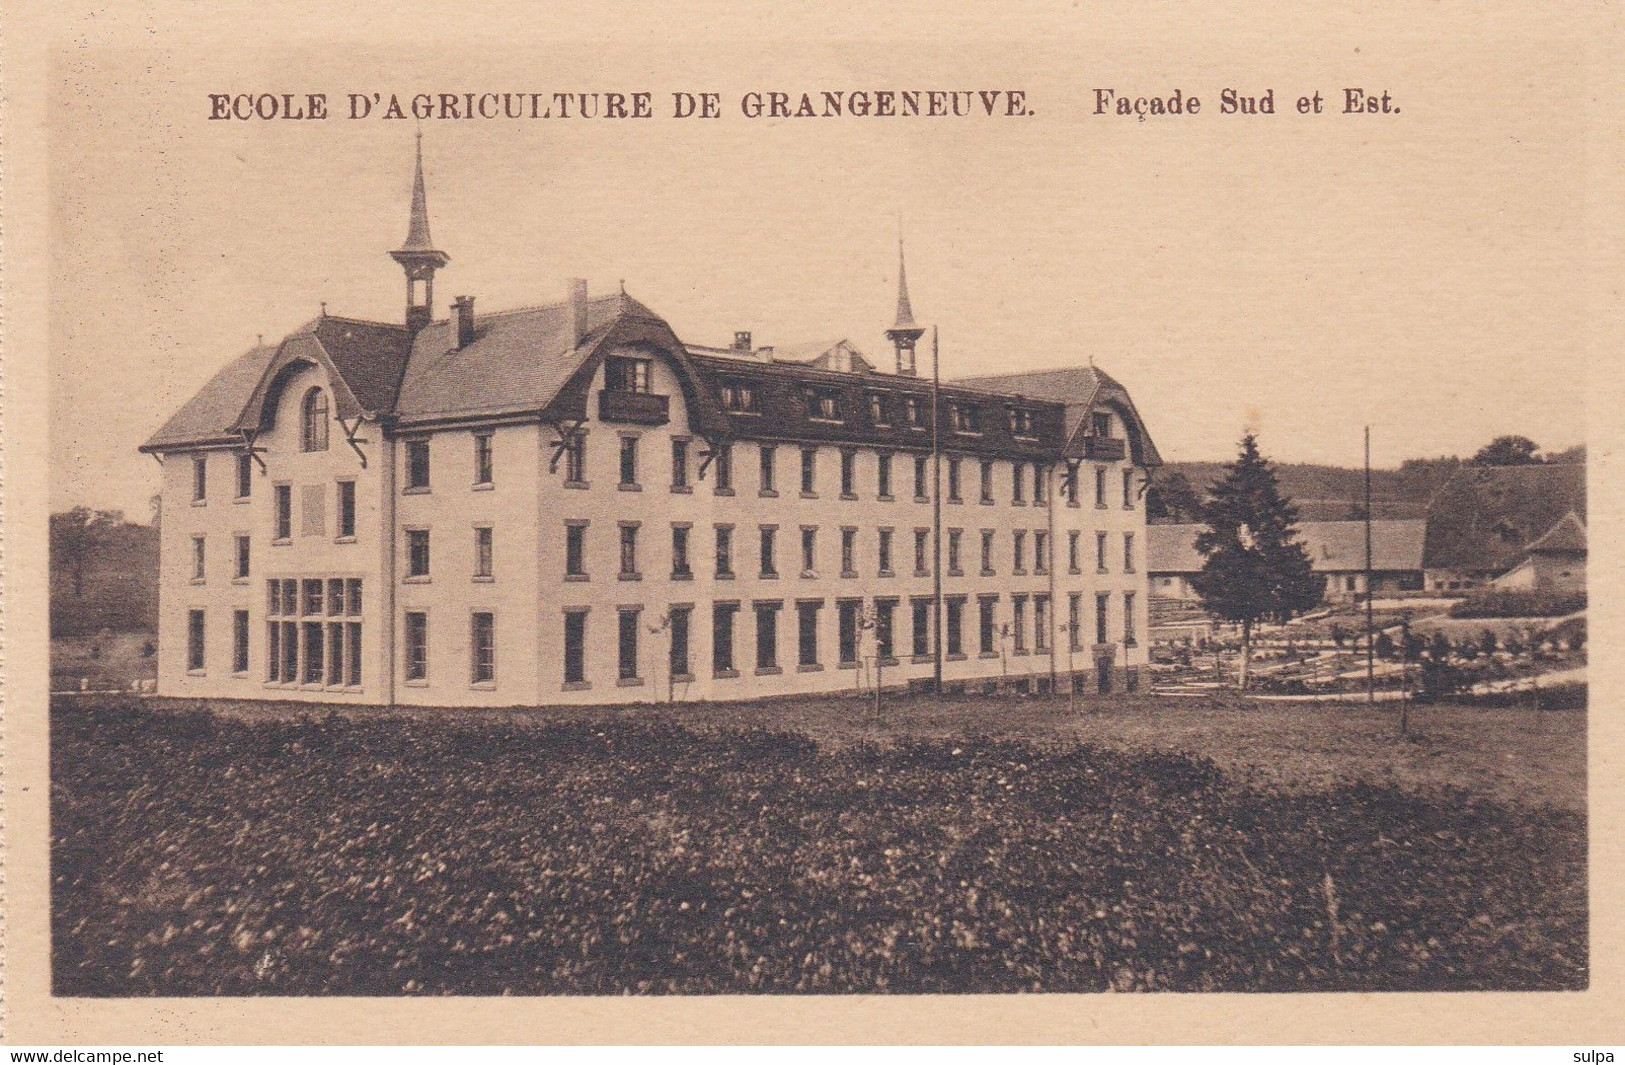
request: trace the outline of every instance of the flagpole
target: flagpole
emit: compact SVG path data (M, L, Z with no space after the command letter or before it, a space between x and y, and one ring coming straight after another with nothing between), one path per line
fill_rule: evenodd
M943 689L942 581L941 566L941 518L940 385L938 331L937 326L932 326L932 355L933 363L932 396L933 537L932 545L933 555L933 692L939 696Z
M1374 654L1374 619L1372 521L1372 495L1370 445L1370 428L1366 425L1364 437L1364 478L1365 512L1364 516L1366 617L1367 689L1367 704L1375 703Z

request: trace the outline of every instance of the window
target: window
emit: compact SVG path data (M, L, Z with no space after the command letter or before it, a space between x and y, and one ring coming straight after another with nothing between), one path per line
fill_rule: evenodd
M474 528L474 548L475 562L473 577L478 578L492 578L494 574L494 553L493 530L491 526L479 526Z
M856 548L856 528L842 528L841 537L841 561L842 577L857 577L855 556Z
M1098 573L1105 573L1109 570L1107 558L1107 532L1096 532L1096 568Z
M325 647L324 624L319 621L307 621L302 624L304 668L301 682L308 685L316 685L324 683L325 671Z
M914 536L914 565L916 576L922 576L929 575L928 556L928 550L930 529L916 529Z
M640 579L637 556L639 522L620 522L619 527L620 566L619 577L624 580Z
M240 674L247 673L250 667L249 654L250 650L249 621L249 613L245 610L234 610L233 615L233 672Z
M247 452L236 456L235 466L236 474L236 499L246 499L251 496L252 486L253 456Z
M1123 572L1132 573L1136 572L1135 555L1135 540L1133 532L1124 533L1124 563Z
M684 523L672 525L672 579L688 579L692 577L692 572L689 554L690 525Z
M1017 594L1012 596L1012 628L1014 651L1018 655L1027 653L1026 625L1027 596L1023 594Z
M724 443L716 446L713 459L715 493L719 495L728 495L733 493L732 476L732 444Z
M411 529L407 531L408 549L408 566L407 577L412 578L427 578L430 573L430 535L427 529Z
M838 662L845 666L855 665L858 660L858 627L861 602L856 600L843 600L838 602Z
M979 615L978 619L979 639L979 652L984 655L991 655L997 653L996 607L997 596L981 596L979 600Z
M815 390L809 396L809 403L810 415L814 420L829 421L841 421L841 415L838 397L835 392L826 390Z
M407 465L406 490L428 491L430 485L430 457L429 442L425 440L411 440L406 442L406 461Z
M1108 642L1109 593L1096 593L1095 643L1104 644Z
M777 526L769 525L759 526L760 558L760 575L765 578L777 577L775 550Z
M324 614L324 593L326 582L321 578L307 578L302 581L302 600L299 612L305 616L320 616Z
M356 483L351 480L339 480L337 484L338 523L337 536L341 539L353 539L356 535Z
M305 395L302 407L302 416L301 449L305 452L316 452L328 450L329 406L326 394L320 387L313 387Z
M1049 545L1047 532L1035 529L1033 536L1034 572L1038 574L1047 574L1049 570Z
M1034 616L1035 650L1040 653L1046 653L1050 647L1050 626L1049 605L1050 601L1048 596L1040 594L1033 597Z
M495 645L494 614L487 612L473 612L471 616L471 647L470 678L472 684L491 684L495 682Z
M906 397L904 403L905 420L910 427L921 428L921 412L920 401L915 397Z
M618 678L622 681L635 681L639 679L638 655L640 608L623 608L617 610L618 634Z
M956 457L948 459L948 493L947 498L949 502L957 503L961 501L961 460Z
M1125 469L1122 474L1122 504L1125 509L1134 509L1134 471Z
M1033 412L1029 408L1011 407L1009 411L1009 418L1010 428L1013 435L1030 438L1033 434Z
M802 527L801 534L802 568L803 576L812 576L816 570L816 548L817 530L813 527Z
M1095 507L1100 508L1106 507L1106 469L1102 467L1095 467L1094 471L1095 477Z
M638 437L623 434L620 439L619 472L619 485L624 488L638 488Z
M1081 572L1080 547L1080 531L1073 530L1068 533L1068 573L1076 574Z
M767 673L778 672L777 645L777 626L780 603L757 603L754 608L756 629L756 668L759 673Z
M797 603L798 623L798 665L805 669L819 668L818 639L818 613L822 605L822 601L802 601Z
M692 606L672 607L670 614L669 667L672 680L686 679L691 676L690 649L690 627Z
M753 386L738 382L727 382L722 385L723 404L730 412L752 414L759 413L760 409L757 393Z
M951 406L951 414L953 426L956 432L973 435L979 435L982 431L981 411L979 407L968 403L956 403Z
M890 576L893 571L892 559L894 532L891 528L880 528L877 535L877 566L880 576Z
M955 596L945 600L946 653L951 657L963 657L963 610L965 603L964 598Z
M326 613L330 616L338 616L345 613L346 589L346 581L341 578L329 578L325 581L327 589L327 608Z
M1019 574L1024 573L1026 568L1025 559L1026 532L1018 530L1013 533L1013 572Z
M880 392L869 392L868 397L870 418L873 424L878 427L882 427L888 425L888 418L886 412L885 397Z
M739 604L717 603L713 607L713 673L719 676L735 676L734 641L734 624Z
M234 577L238 579L245 579L249 577L251 552L251 538L247 535L237 535L235 539L235 560Z
M672 463L671 486L674 491L685 491L689 489L688 462L688 445L689 441L685 438L672 438L671 443Z
M840 455L840 491L843 499L855 499L855 470L856 454L851 451L842 451Z
M897 601L893 599L876 599L874 603L875 615L875 634L876 654L879 659L886 662L895 662L894 625Z
M1035 505L1043 505L1047 504L1046 485L1046 469L1041 465L1035 464L1033 468L1033 500Z
M985 576L993 575L994 571L993 563L994 541L995 534L993 530L982 530L981 535L980 558L980 566L981 574Z
M193 458L192 473L192 501L201 503L207 500L207 473L206 456L199 455Z
M1091 417L1091 429L1092 435L1103 438L1111 436L1112 418L1110 412L1092 412Z
M812 448L803 448L801 452L801 491L804 496L811 496L816 494L816 468L817 450Z
M731 525L717 525L715 529L715 573L718 578L730 578L734 576L732 565L732 533L733 529Z
M962 529L948 529L947 556L948 574L953 575L960 575L962 572L960 563L961 559L960 553L962 537Z
M877 494L880 499L887 500L892 498L891 476L892 472L892 455L888 453L882 453L877 456Z
M1067 628L1069 639L1069 646L1072 651L1078 651L1082 649L1081 633L1081 605L1082 597L1081 593L1069 593L1069 617Z
M912 654L915 658L928 658L931 654L930 634L932 601L928 598L916 598L911 600L912 630L911 636Z
M566 485L582 487L587 485L585 460L586 438L584 434L578 432L570 437L564 448L566 463Z
M360 621L345 622L347 671L345 680L349 687L362 687L362 626Z
M776 495L776 447L764 445L759 448L759 490L762 495Z
M584 521L566 521L565 576L569 578L585 579L587 575L585 552L585 538L588 524Z
M994 462L983 460L980 465L980 502L986 504L993 504L993 484Z
M1012 503L1020 505L1025 503L1024 478L1025 474L1025 463L1013 463L1012 468Z
M612 391L625 392L648 393L651 386L650 377L651 365L649 360L617 356L606 359L605 370L605 387Z
M492 485L494 480L493 438L491 433L478 433L473 436L474 450L474 476L473 483L477 486Z
M1124 616L1123 620L1124 642L1125 646L1131 647L1137 645L1135 612L1136 596L1134 592L1124 592L1123 597Z
M205 612L200 609L189 610L188 618L187 669L192 672L202 672L205 667Z
M914 457L914 496L917 501L927 501L930 497L928 490L930 482L928 457L923 455Z
M1063 482L1063 488L1067 505L1075 507L1078 503L1078 482L1080 471L1077 463L1068 463Z
M205 580L206 558L206 542L204 536L193 536L192 541L192 581L199 584Z
M329 623L326 627L327 639L327 667L326 684L335 687L343 685L345 676L345 653L346 649L344 624L340 623Z
M564 634L563 649L564 681L567 686L586 686L585 658L586 630L588 612L582 609L564 611Z

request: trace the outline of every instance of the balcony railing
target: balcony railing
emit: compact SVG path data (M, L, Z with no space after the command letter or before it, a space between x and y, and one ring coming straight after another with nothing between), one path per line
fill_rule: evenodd
M661 425L669 422L669 397L661 394L621 391L605 389L600 391L599 418L604 421L649 425Z
M1095 436L1085 436L1085 458L1090 460L1105 461L1121 461L1126 455L1126 441L1121 438Z

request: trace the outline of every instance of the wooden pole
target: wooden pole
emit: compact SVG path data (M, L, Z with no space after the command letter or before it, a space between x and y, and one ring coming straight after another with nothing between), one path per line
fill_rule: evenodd
M933 616L932 620L933 640L933 692L939 696L943 689L942 577L941 570L941 512L940 387L938 329L932 326L932 351L933 367L932 390L933 535L932 543L933 557Z
M1366 620L1367 691L1368 704L1375 703L1374 647L1373 545L1372 536L1372 494L1370 448L1370 429L1367 425L1364 436L1364 486L1365 506L1364 521Z

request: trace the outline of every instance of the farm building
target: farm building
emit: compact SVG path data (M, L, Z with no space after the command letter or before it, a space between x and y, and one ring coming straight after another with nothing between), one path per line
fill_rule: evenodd
M1298 539L1306 546L1315 572L1325 578L1325 598L1334 601L1363 597L1366 591L1365 523L1357 521L1300 522ZM1389 519L1372 521L1372 555L1373 587L1377 595L1422 589L1422 563L1425 522L1419 519ZM1202 569L1203 559L1194 542L1204 527L1196 524L1150 525L1147 530L1151 588L1153 598L1183 602L1197 599L1190 580Z
M948 686L1083 684L1104 691L1135 686L1148 654L1143 485L1161 459L1126 389L1093 366L932 384L918 375L914 349L926 331L914 321L901 259L888 372L846 340L773 350L742 332L722 347L685 343L661 316L623 290L596 296L577 280L561 303L490 313L459 296L449 317L436 318L432 286L450 258L431 241L420 144L406 242L391 254L406 273L406 311L400 323L322 315L277 343L256 347L225 366L142 447L163 465L159 693L169 696L451 706L729 699L852 688L882 672L884 685L930 683L939 662Z
M1533 545L1573 517L1573 526L1560 537L1571 545L1577 530L1583 550L1586 497L1584 464L1535 464L1497 467L1465 466L1454 474L1429 502L1424 561L1428 591L1457 591L1486 585L1524 563Z
M1572 510L1547 532L1528 546L1521 561L1511 569L1493 580L1494 586L1502 589L1537 592L1584 592L1586 587L1587 529Z

